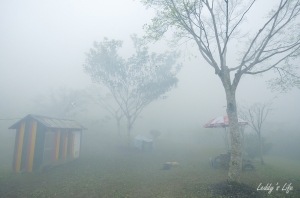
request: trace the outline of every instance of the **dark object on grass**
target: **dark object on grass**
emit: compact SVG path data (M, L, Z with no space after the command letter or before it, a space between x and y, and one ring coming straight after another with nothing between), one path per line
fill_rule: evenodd
M254 170L254 165L253 165L251 160L247 159L243 159L242 169L243 171L248 170Z
M214 158L209 158L209 162L212 167L217 168L223 167L228 170L230 161L231 153L229 152L221 154L219 154L221 155ZM251 160L243 158L242 168L243 172L245 170L254 170L254 166L251 161Z
M169 170L171 167L171 165L169 164L164 164L163 168L159 170Z
M172 167L177 167L181 165L177 162L166 162L161 170L168 170Z
M230 184L226 181L222 181L224 182L221 182L210 185L211 192L216 196L213 197L217 197L216 195L224 197L233 197L252 198L258 198L263 197L260 195L262 194L258 192L257 189L247 185L243 183L239 184L238 183Z

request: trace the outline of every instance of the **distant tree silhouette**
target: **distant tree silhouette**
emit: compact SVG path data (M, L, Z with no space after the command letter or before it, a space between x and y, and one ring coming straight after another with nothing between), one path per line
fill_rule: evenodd
M132 34L131 38L134 43L135 53L125 61L118 53L118 49L122 47L122 41L118 40L108 40L106 37L101 43L94 42L93 48L86 54L86 62L84 66L86 72L91 78L93 82L98 83L108 88L114 100L126 118L127 122L128 148L130 144L130 133L133 125L137 117L146 106L155 100L162 99L164 94L176 86L178 81L176 75L180 68L180 65L175 66L179 53L173 52L167 52L160 54L150 53L143 40Z

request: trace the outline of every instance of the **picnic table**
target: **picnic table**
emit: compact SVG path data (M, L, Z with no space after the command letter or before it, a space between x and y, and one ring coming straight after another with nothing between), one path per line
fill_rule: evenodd
M210 160L209 162L211 166L215 168L222 167L228 170L230 161L231 153L229 152L226 153L222 153L214 158L210 158ZM251 160L243 158L242 161L242 170L254 170L254 166Z

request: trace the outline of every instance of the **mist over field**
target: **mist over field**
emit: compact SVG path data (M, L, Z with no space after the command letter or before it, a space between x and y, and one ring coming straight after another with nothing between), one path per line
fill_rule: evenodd
M193 176L192 170L196 172L206 167L214 175L216 171L208 166L208 159L227 151L222 134L224 129L216 128L204 128L203 125L213 118L226 115L226 98L223 86L214 69L205 62L195 45L187 44L178 45L176 50L181 51L181 57L175 62L183 66L176 75L178 79L177 86L163 94L164 98L156 100L145 106L132 125L130 136L130 152L127 153L127 121L124 116L120 123L120 134L118 134L117 120L108 111L91 98L97 92L104 97L109 93L108 89L94 82L84 68L87 54L95 42L102 42L104 38L122 40L124 44L118 53L126 60L136 52L130 36L135 33L140 37L145 35L142 25L150 23L156 11L146 9L140 1L124 0L103 1L87 0L44 1L31 0L27 1L0 1L0 171L0 176L12 171L16 130L8 130L9 127L27 115L32 114L75 120L89 130L82 130L80 159L86 160L86 164L77 161L70 174L86 173L89 178L103 171L102 179L112 172L122 175L120 181L116 178L96 180L90 183L100 183L105 186L113 186L115 182L135 181L134 176L143 180L142 186L150 186L151 190L142 189L145 193L158 192L142 196L133 182L126 189L133 189L132 192L120 189L117 194L106 194L102 197L121 197L126 194L130 197L179 197L183 194L161 194L153 184L160 179L162 186L173 178L167 179L159 172L165 162L174 161L183 165L178 169L174 169L176 175L188 182L188 176L201 184L201 174ZM270 90L266 82L275 76L272 71L259 76L243 76L236 93L237 105L249 107L255 103L263 103L272 101L272 110L263 124L262 136L270 147L264 155L266 166L273 165L288 171L300 163L300 89L294 88L285 93ZM258 2L249 14L245 28L254 29L264 21L265 7L272 2ZM135 150L134 137L141 135L154 140L150 130L158 130L160 134L155 143L155 149L149 153ZM150 52L162 53L171 49L164 40L148 44ZM294 190L299 192L300 176L298 172L293 181L290 176L282 182L295 183ZM261 181L257 178L259 173L245 173L244 178L252 178L253 183L268 182L268 177ZM228 52L228 65L235 65L238 58L235 53ZM36 194L20 189L18 197L22 197L22 193L38 197L40 190L35 190ZM237 42L229 47L232 51L244 48ZM245 126L245 134L257 134L250 126ZM259 170L268 170L259 166L259 156L255 156ZM287 162L282 164L273 163L274 158ZM113 99L108 97L106 101L116 106ZM50 197L59 197L59 194L53 194L48 188ZM185 192L192 197L197 197L188 193L190 189L185 186ZM225 180L227 175L225 170L220 177ZM43 178L46 182L51 176L43 174ZM93 197L102 196L95 194L85 194ZM219 178L215 176L211 183L216 182ZM124 167L118 166L119 162L125 163ZM133 167L129 159L135 159ZM2 191L4 197L11 196ZM36 187L41 189L46 188L44 185ZM32 185L38 183L35 177ZM75 188L72 182L67 185ZM289 159L295 163L289 165ZM67 175L67 168L62 170ZM300 63L297 58L294 63ZM79 193L78 197L86 195ZM68 196L72 197L73 190Z

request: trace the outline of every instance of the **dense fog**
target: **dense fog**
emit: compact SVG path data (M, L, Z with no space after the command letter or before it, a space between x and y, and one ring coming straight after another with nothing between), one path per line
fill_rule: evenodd
M0 6L0 104L0 167L10 167L12 162L16 130L8 130L10 126L29 114L34 114L75 120L87 128L82 134L82 151L93 150L93 146L102 143L110 147L126 146L127 137L125 116L121 121L120 132L118 136L116 119L104 108L92 101L89 93L94 93L92 87L101 87L97 83L93 83L90 76L84 71L86 56L95 41L100 42L105 38L124 41L120 53L125 60L135 52L130 37L134 33L141 37L145 34L143 25L151 22L155 12L150 9L146 9L139 1L125 0L102 1L90 0L42 1L30 0L28 1L1 1ZM165 99L156 100L145 107L132 126L130 147L134 147L133 138L139 134L151 138L149 131L156 130L162 132L158 139L162 142L168 142L172 144L195 145L202 147L217 148L224 149L225 145L221 135L222 129L203 128L203 125L213 118L226 115L226 101L224 89L221 82L213 68L209 66L201 56L196 46L191 44L182 44L175 49L181 51L181 57L176 61L183 66L177 75L178 81L177 86L164 94ZM299 149L300 133L300 89L294 88L285 93L278 91L273 91L268 87L266 82L276 75L272 72L268 72L262 75L256 76L247 75L243 76L238 87L236 96L238 105L250 106L255 103L262 103L272 101L272 111L267 117L262 129L262 135L272 146L266 155L277 156L289 159L300 160ZM260 24L260 20L265 13L259 1L247 19L247 24L254 28ZM170 49L165 40L148 44L151 52L161 53ZM72 99L63 101L64 105L51 101L51 95L58 94L58 101L73 91L77 91L76 105L72 106ZM227 64L235 64L237 59L236 54L228 53L229 58ZM247 125L244 134L256 133ZM104 96L109 92L102 86L99 93ZM237 43L231 49L242 49L242 46ZM115 105L110 98L110 103Z

